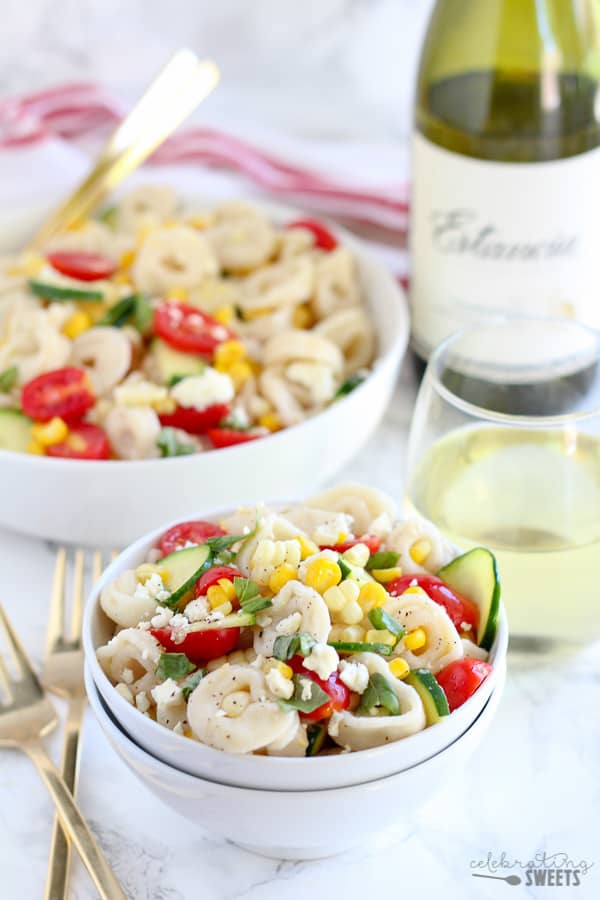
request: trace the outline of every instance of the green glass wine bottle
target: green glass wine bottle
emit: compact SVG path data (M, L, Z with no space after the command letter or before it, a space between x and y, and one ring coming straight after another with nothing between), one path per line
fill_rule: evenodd
M413 196L411 221L413 346L425 358L441 339L469 321L509 313L575 318L600 329L600 0L437 0L424 41L418 77L413 155Z

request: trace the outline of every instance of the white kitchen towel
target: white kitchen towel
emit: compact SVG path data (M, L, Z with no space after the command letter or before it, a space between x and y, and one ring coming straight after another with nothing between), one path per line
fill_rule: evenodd
M407 154L403 145L311 140L283 135L257 126L235 134L217 129L191 126L179 131L160 147L132 181L169 181L181 190L211 198L245 195L269 196L340 221L367 238L403 282L407 276L406 238L408 209ZM0 193L5 209L17 204L31 205L35 201L51 204L80 180L107 136L127 110L99 86L92 84L71 84L23 96L0 99Z

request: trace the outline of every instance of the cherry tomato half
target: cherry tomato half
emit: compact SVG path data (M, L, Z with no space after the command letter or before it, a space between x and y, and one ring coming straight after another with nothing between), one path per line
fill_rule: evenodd
M171 632L169 628L151 629L151 634L160 642L167 652L184 653L192 662L197 663L217 658L233 650L238 640L240 633L240 627L227 628L207 631L189 632L181 643L174 642L171 637Z
M264 437L262 433L258 434L234 429L224 428L210 428L206 432L214 447L220 449L248 442Z
M154 329L156 334L177 350L193 354L197 354L211 359L215 349L220 343L237 338L233 332L196 307L177 302L165 302L156 309L154 316Z
M243 577L241 572L237 568L230 566L214 566L203 574L195 585L194 592L194 598L206 595L208 589L222 579L226 579L233 582L234 578L239 577ZM236 607L236 603L231 604ZM238 601L237 607L240 606Z
M452 662L437 673L436 678L446 695L451 713L467 701L492 671L492 666L486 662L471 658L462 658Z
M48 262L55 270L69 277L82 281L93 281L110 277L116 271L117 266L111 259L95 253L62 251L58 251L47 255Z
M170 426L181 429L191 434L202 434L210 430L227 416L231 410L229 404L213 404L202 410L191 407L178 406L173 413L160 414L159 418L163 426Z
M158 548L164 557L190 544L202 545L208 537L222 536L227 533L214 523L202 520L192 520L177 524L166 531L158 542Z
M59 417L70 424L79 421L96 400L87 374L83 369L68 367L41 374L23 386L21 401L23 412L35 421L46 422L55 417Z
M308 219L288 223L287 228L303 228L312 232L315 239L315 246L328 252L334 250L338 245L337 240L329 230L322 224L316 220Z
M478 621L478 609L474 603L450 587L442 580L432 575L424 574L412 575L406 574L390 582L386 586L388 593L393 596L399 596L415 581L427 594L435 602L444 607L457 630L462 633L465 629L462 623L472 626L470 630L476 637Z
M323 546L320 549L330 549L340 553L344 552L358 544L365 544L368 548L371 555L378 551L381 544L381 538L374 535L365 535L361 537L355 538L335 545Z
M302 656L294 656L287 662L295 672L314 681L330 696L330 700L310 713L301 713L302 718L311 721L318 721L330 717L334 711L342 710L348 708L350 703L350 690L341 680L337 672L333 672L326 681L321 679L312 671L304 667Z
M110 458L110 446L105 432L98 426L88 423L81 423L71 427L68 435L64 442L51 445L46 448L46 454L51 457L72 459L95 460L105 460Z

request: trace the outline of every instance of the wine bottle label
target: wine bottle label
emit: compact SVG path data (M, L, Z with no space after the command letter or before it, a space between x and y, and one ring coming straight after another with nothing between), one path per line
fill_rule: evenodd
M509 314L567 317L600 329L600 148L561 160L536 163L507 163L475 159L448 151L415 134L413 152L413 178L414 190L411 221L412 272L411 291L414 347L425 357L443 338L472 321Z

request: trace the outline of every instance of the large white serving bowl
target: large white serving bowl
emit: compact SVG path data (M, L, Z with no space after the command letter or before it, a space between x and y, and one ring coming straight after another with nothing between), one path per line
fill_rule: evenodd
M428 759L456 740L476 719L502 675L508 643L508 629L505 615L502 608L497 635L488 657L494 670L470 699L443 721L403 740L381 747L340 755L333 767L328 756L306 759L229 754L206 746L177 734L143 715L117 692L97 661L95 649L108 642L114 631L114 625L101 610L99 598L102 587L126 569L134 569L146 559L148 553L168 526L163 526L137 541L120 554L105 571L93 590L87 604L83 628L83 640L87 663L97 688L122 728L143 748L165 762L187 773L225 784L259 789L301 791L347 786L388 776ZM223 510L194 517L218 522L233 510Z
M92 678L90 667L86 666L86 687L91 707L108 740L137 778L160 800L197 825L232 841L251 851L273 858L306 859L329 856L362 844L379 831L404 820L412 821L420 808L429 798L448 784L464 780L468 760L475 751L492 721L500 701L504 683L504 672L483 710L467 731L451 745L430 759L396 775L348 787L304 792L254 790L224 785L180 772L139 747L121 727L104 704ZM336 756L327 760L332 774L342 757Z
M367 302L377 332L378 354L370 374L361 386L317 416L259 441L184 457L157 460L100 462L54 459L0 450L2 501L0 505L0 527L43 538L103 546L124 545L140 533L170 519L184 516L193 508L232 504L241 496L252 502L264 497L303 494L332 477L360 450L380 421L391 398L399 368L410 336L406 295L387 269L370 255L365 243L339 228L331 226L344 244L351 248L356 257ZM26 236L42 218L42 210L30 210L8 220L0 215L0 253L23 245ZM269 204L260 204L275 221L284 222L302 217L300 211Z

